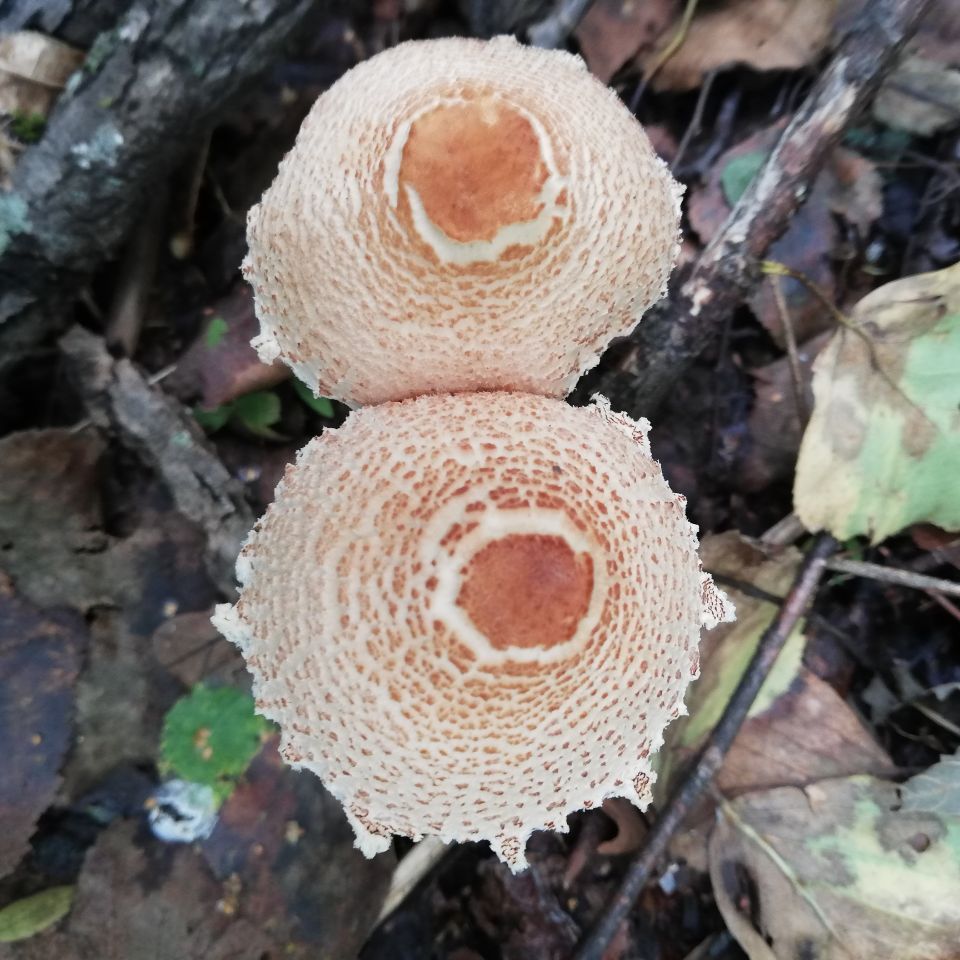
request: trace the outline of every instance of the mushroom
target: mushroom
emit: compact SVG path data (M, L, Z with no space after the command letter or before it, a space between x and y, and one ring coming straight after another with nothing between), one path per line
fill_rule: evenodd
M581 59L567 53L528 48L505 36L487 42L461 38L403 43L356 66L317 100L272 185L249 215L246 273L255 290L261 333L253 342L265 363L282 358L313 391L358 406L432 393L500 389L564 396L615 335L628 334L644 311L661 297L678 252L680 189L619 97L588 73Z
M650 453L645 424L612 412L604 401L584 409L530 394L493 392L419 398L367 408L306 445L278 488L276 500L253 531L238 560L239 601L218 607L214 622L247 658L259 711L282 726L282 755L292 765L314 771L343 805L366 855L387 849L392 834L487 841L515 871L525 866L524 843L533 829L565 830L567 814L625 795L643 808L651 799L652 761L668 722L683 712L684 690L698 671L699 628L732 617L732 607L699 566L695 529L684 516L684 497L672 493Z

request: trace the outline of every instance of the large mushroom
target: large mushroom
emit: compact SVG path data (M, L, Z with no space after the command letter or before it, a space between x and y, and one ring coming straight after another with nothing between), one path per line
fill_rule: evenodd
M587 72L582 60L567 53L532 49L503 36L489 42L459 38L405 43L359 64L316 101L273 184L249 216L246 274L254 288L262 332L254 343L265 362L281 358L315 391L357 406L437 392L507 388L563 397L614 336L628 333L648 306L661 297L678 252L680 189L655 154L644 132L616 95Z
M533 829L566 829L566 815L626 795L642 807L650 800L651 762L667 723L683 711L683 692L698 670L699 630L733 615L730 605L699 566L695 528L685 519L683 498L671 492L650 452L645 424L611 412L606 403L575 409L554 398L497 392L421 398L364 409L306 446L278 489L276 500L252 533L238 561L241 599L218 608L215 623L240 648L253 675L258 708L282 727L282 753L289 763L316 772L344 807L367 856L387 848L391 834L488 841L513 870L525 866L524 843Z

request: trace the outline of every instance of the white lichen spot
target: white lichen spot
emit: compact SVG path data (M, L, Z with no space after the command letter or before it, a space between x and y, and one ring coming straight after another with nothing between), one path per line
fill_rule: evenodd
M84 143L78 143L71 148L71 153L76 160L77 165L84 170L89 170L95 165L110 167L116 166L120 147L124 142L124 138L118 129L111 123L105 123L97 128L90 140Z
M152 805L148 816L151 829L155 836L162 841L188 843L207 838L212 832L218 820L216 798L214 792L209 786L181 780L172 780L161 785L151 798Z

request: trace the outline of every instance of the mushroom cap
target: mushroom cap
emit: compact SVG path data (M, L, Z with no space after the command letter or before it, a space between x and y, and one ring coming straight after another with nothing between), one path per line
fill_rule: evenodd
M490 393L421 398L363 409L307 445L281 482L274 502L249 537L238 562L240 601L219 607L213 621L247 659L259 711L281 725L283 758L320 776L345 809L367 856L387 848L391 834L489 841L514 870L524 866L524 840L536 828L566 830L565 816L619 794L646 806L654 777L650 762L669 720L682 712L684 690L698 671L699 628L732 616L732 608L698 564L696 530L684 517L684 498L670 491L644 437L647 425L610 412L605 402L585 409L528 394Z
M661 297L678 252L680 191L639 125L615 94L588 73L580 57L525 47L508 36L488 41L460 38L403 43L356 66L316 101L273 184L248 219L249 254L244 269L254 288L262 333L252 342L266 363L281 357L315 392L358 406L431 393L500 389L564 396L614 336L628 334L644 311Z

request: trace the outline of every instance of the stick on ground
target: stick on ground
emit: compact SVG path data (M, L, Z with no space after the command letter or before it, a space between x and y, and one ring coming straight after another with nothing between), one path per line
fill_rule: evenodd
M710 244L705 248L685 281L662 305L649 312L632 337L632 345L622 356L616 368L604 374L592 388L610 399L613 407L635 416L651 416L684 369L718 337L728 316L740 305L758 278L759 264L772 243L782 234L807 194L827 157L872 97L930 5L932 0L872 0L865 8L767 160Z
M575 960L601 960L605 952L665 853L672 837L702 797L721 765L778 655L813 597L826 567L827 558L839 548L837 542L827 534L819 534L805 557L795 580L774 621L761 637L756 651L717 724L700 753L654 823L644 846L632 863L617 893L598 924L583 941L575 955Z

